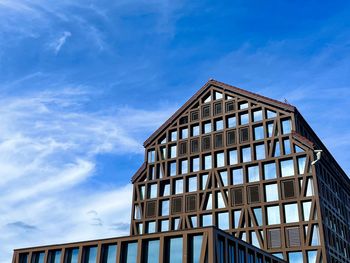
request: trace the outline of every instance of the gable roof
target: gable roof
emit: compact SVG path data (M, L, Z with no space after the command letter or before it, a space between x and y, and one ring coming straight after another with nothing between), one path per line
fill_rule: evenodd
M295 107L289 104L278 101L246 90L230 85L224 83L213 79L211 79L199 90L180 108L162 125L144 142L144 147L146 147L162 132L177 118L195 101L208 89L212 86L223 89L223 91L230 91L239 95L244 96L257 101L263 102L270 105L286 110L293 112L295 111Z

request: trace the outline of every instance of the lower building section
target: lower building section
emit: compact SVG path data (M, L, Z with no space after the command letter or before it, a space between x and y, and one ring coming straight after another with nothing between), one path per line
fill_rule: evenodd
M66 244L36 247L21 249L15 249L13 257L13 263L179 263L183 262L194 263L243 263L247 262L252 263L283 263L284 261L266 252L230 235L225 232L214 227L206 227L191 230L179 231L175 231L135 236L131 236Z

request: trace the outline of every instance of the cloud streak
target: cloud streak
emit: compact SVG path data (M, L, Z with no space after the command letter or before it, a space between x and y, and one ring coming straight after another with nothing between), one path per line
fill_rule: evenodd
M71 37L72 36L71 32L67 31L63 32L62 36L52 43L51 42L50 46L54 51L56 55L57 55L65 43L66 43L67 39Z

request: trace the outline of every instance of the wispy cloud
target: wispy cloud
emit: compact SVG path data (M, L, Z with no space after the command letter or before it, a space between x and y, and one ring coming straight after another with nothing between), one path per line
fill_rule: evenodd
M72 36L71 32L67 31L65 31L58 39L54 41L50 44L50 48L52 48L54 50L55 54L58 54L61 49L66 42L68 38Z
M0 222L0 242L5 245L0 248L0 262L8 262L13 248L26 246L114 236L128 233L128 224L130 217L131 185L117 186L118 177L131 177L131 175L116 174L115 184L105 182L97 169L97 157L106 154L124 155L143 154L141 137L145 138L145 130L152 130L159 126L173 109L161 109L155 112L125 107L110 109L87 110L85 106L91 102L94 96L80 88L67 88L61 90L40 92L18 97L3 97L0 101L0 114L2 118L0 129L0 165L1 169L0 186L1 217Z

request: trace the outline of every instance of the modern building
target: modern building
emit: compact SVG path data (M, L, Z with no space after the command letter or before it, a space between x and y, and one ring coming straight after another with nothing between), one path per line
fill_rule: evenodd
M350 262L350 180L302 116L294 106L252 93L211 79L171 117L145 141L145 162L131 179L134 186L130 236L115 239L15 250L12 262L19 263L131 262L270 262L281 262L285 260L293 263ZM59 260L51 256L56 252L61 255Z

